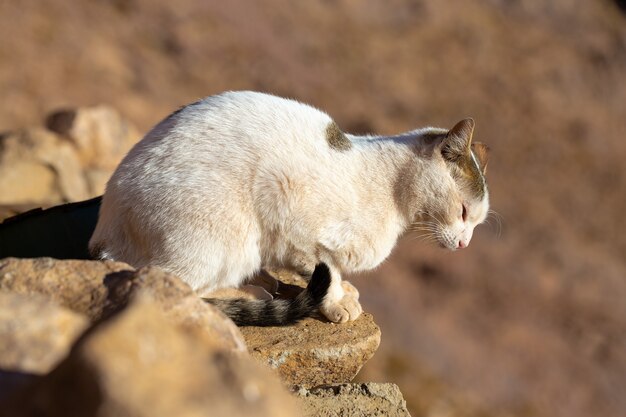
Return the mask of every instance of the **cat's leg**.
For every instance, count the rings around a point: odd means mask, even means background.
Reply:
[[[305,281],[309,281],[314,271],[315,267],[318,262],[315,256],[309,255],[304,252],[293,250],[291,254],[291,258],[289,264],[289,268],[295,272],[302,277]]]
[[[331,283],[328,292],[320,309],[323,315],[333,322],[342,323],[349,321],[356,320],[362,312],[362,308],[358,300],[358,291],[349,282],[342,282],[341,275],[337,269],[330,265],[329,266],[331,273]]]
[[[278,281],[270,274],[266,270],[262,269],[246,282],[247,285],[254,286],[262,287],[266,292],[270,294],[274,294],[278,291],[279,285]]]
[[[255,285],[251,285],[247,284],[248,285],[243,285],[239,287],[240,290],[245,292],[251,295],[256,299],[263,300],[271,300],[275,297],[267,291],[264,287]]]
[[[342,280],[341,285],[346,294],[350,294],[358,300],[360,296],[360,294],[358,290],[353,284],[348,281],[344,280]]]
[[[272,300],[279,287],[278,281],[267,272],[262,269],[244,284],[239,287],[239,289],[253,296],[257,299],[264,300]]]

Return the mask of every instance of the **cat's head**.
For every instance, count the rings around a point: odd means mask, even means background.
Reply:
[[[435,237],[441,246],[453,250],[463,248],[469,245],[475,227],[483,222],[487,218],[489,210],[489,196],[485,176],[488,157],[488,147],[480,142],[472,143],[472,137],[475,125],[473,119],[469,118],[461,121],[445,134],[434,150],[445,175],[439,175],[437,189],[438,198],[433,198],[434,202],[426,212],[427,216],[422,216],[422,221],[426,222],[430,234]]]

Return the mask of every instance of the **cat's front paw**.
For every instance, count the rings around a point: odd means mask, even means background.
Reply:
[[[320,310],[325,317],[332,322],[339,323],[356,320],[362,312],[362,308],[357,298],[353,294],[347,293],[338,301],[328,302],[324,302],[321,307]]]

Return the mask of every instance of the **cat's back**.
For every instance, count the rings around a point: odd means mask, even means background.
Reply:
[[[221,143],[232,147],[256,145],[265,146],[279,145],[286,146],[305,146],[324,139],[325,128],[333,121],[327,114],[309,105],[300,102],[263,93],[248,91],[231,91],[207,97],[184,107],[174,113],[158,126],[165,134],[197,143],[212,142],[211,147]]]
[[[328,160],[329,151],[328,126],[336,126],[330,116],[314,107],[293,100],[262,93],[247,91],[231,91],[204,98],[181,108],[167,117],[151,130],[127,155],[114,174],[107,188],[111,191],[117,189],[140,194],[149,194],[151,190],[177,187],[176,193],[184,193],[191,189],[200,189],[215,182],[231,184],[233,188],[252,183],[252,179],[258,177],[258,172],[271,172],[279,167],[305,175]]]

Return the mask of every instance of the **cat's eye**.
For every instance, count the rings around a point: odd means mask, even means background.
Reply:
[[[465,222],[467,219],[467,209],[465,204],[462,204],[462,220]]]

